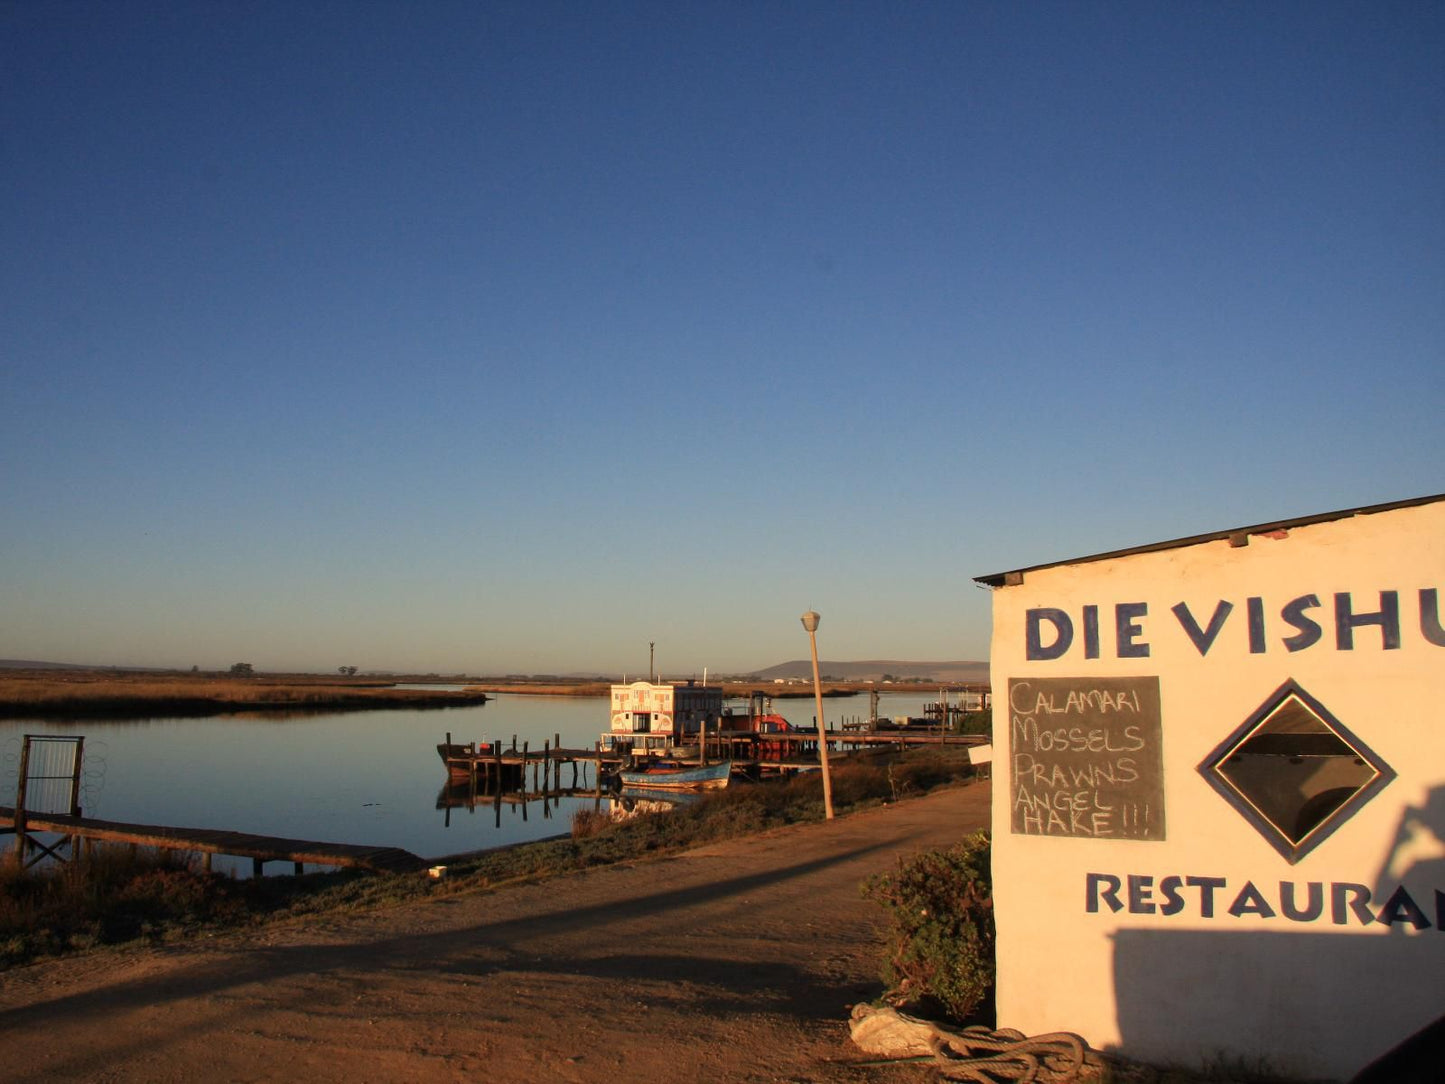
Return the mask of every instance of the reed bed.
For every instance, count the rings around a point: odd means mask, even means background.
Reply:
[[[481,690],[395,689],[389,683],[282,679],[236,679],[205,677],[125,678],[67,674],[63,676],[0,676],[0,716],[16,717],[66,715],[91,716],[177,714],[210,714],[230,710],[268,708],[328,708],[349,709],[400,706],[443,706],[481,702],[488,698]]]

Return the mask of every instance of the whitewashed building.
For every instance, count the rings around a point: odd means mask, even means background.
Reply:
[[[1067,1029],[1124,1054],[1186,1064],[1237,1058],[1301,1076],[1347,1077],[1445,1013],[1445,643],[1440,594],[1445,585],[1444,495],[1254,526],[978,578],[993,590],[992,672],[995,756],[993,859],[1000,1024],[1033,1033]]]

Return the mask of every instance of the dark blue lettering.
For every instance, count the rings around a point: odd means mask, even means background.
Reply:
[[[1150,656],[1150,644],[1134,642],[1143,632],[1142,626],[1133,619],[1147,615],[1147,603],[1141,602],[1116,604],[1116,615],[1117,657],[1122,658],[1144,658]]]
[[[1348,925],[1347,909],[1353,912],[1356,919],[1363,925],[1370,925],[1375,919],[1369,907],[1371,892],[1367,886],[1350,883],[1331,883],[1331,921],[1337,925]]]
[[[1151,876],[1130,874],[1128,880],[1129,910],[1131,914],[1151,914],[1156,912],[1156,906],[1152,901],[1152,888],[1153,880]]]
[[[1249,640],[1249,649],[1251,653],[1260,654],[1266,652],[1263,598],[1255,596],[1247,599],[1247,609]]]
[[[1439,611],[1438,598],[1438,590],[1433,588],[1419,590],[1420,616],[1421,631],[1427,641],[1433,645],[1445,647],[1445,627],[1442,627]]]
[[[1282,608],[1281,615],[1285,621],[1300,631],[1295,635],[1284,639],[1283,643],[1289,652],[1295,652],[1306,649],[1320,640],[1322,636],[1322,630],[1319,624],[1309,617],[1304,615],[1304,610],[1320,606],[1320,601],[1316,595],[1310,594],[1293,599]]]
[[[1173,612],[1201,656],[1207,655],[1212,645],[1222,628],[1226,619],[1233,609],[1232,603],[1220,599],[1207,628],[1201,628],[1185,602],[1181,602],[1172,607]]]
[[[1100,657],[1100,645],[1098,611],[1098,605],[1084,605],[1083,610],[1083,615],[1085,658],[1090,659],[1096,659]]]
[[[1376,920],[1384,925],[1392,925],[1398,922],[1408,923],[1416,930],[1429,928],[1431,924],[1422,910],[1403,885],[1399,885],[1382,906]]]
[[[1226,884],[1226,878],[1187,876],[1185,882],[1189,887],[1200,887],[1200,913],[1202,917],[1209,918],[1214,916],[1214,890],[1224,888]]]
[[[1171,875],[1162,879],[1159,886],[1165,898],[1165,902],[1160,906],[1160,913],[1167,916],[1175,915],[1185,908],[1185,900],[1178,890],[1183,882],[1181,878],[1175,875]]]
[[[1280,896],[1281,908],[1285,916],[1292,921],[1309,922],[1317,919],[1323,914],[1323,887],[1321,882],[1307,882],[1307,902],[1304,909],[1298,909],[1295,904],[1296,884],[1282,881],[1280,885]]]
[[[1247,881],[1228,909],[1230,914],[1235,917],[1240,917],[1246,914],[1256,914],[1263,918],[1275,918],[1275,913],[1263,896],[1251,881]]]
[[[1398,605],[1398,593],[1394,591],[1380,591],[1380,610],[1372,613],[1353,614],[1352,609],[1352,598],[1349,592],[1336,592],[1335,597],[1336,631],[1337,649],[1344,651],[1353,650],[1353,629],[1358,626],[1375,624],[1381,626],[1383,648],[1387,650],[1398,649],[1400,645],[1400,631]]]
[[[1118,897],[1121,881],[1116,875],[1089,873],[1086,876],[1086,912],[1091,913],[1098,913],[1100,898],[1109,906],[1111,911],[1116,913],[1124,907]]]
[[[1032,608],[1026,611],[1026,658],[1031,661],[1050,660],[1060,658],[1071,646],[1073,635],[1072,621],[1064,611],[1053,608]],[[1044,646],[1041,641],[1041,624],[1045,620],[1054,626],[1056,637],[1051,645]]]

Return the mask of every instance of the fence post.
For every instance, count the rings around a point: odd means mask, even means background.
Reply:
[[[17,861],[23,865],[27,838],[25,810],[29,760],[31,743],[31,735],[25,735],[23,739],[19,768],[14,825],[15,833],[15,853]]]

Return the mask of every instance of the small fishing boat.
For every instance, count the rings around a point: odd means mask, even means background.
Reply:
[[[436,746],[438,754],[453,779],[466,780],[473,772],[473,766],[478,760],[495,757],[496,751],[490,743],[476,743],[456,744],[451,742],[451,735],[447,734],[447,741]]]
[[[622,784],[629,788],[676,790],[697,790],[727,787],[731,771],[731,761],[722,761],[710,764],[701,764],[662,760],[658,760],[619,772]]]

